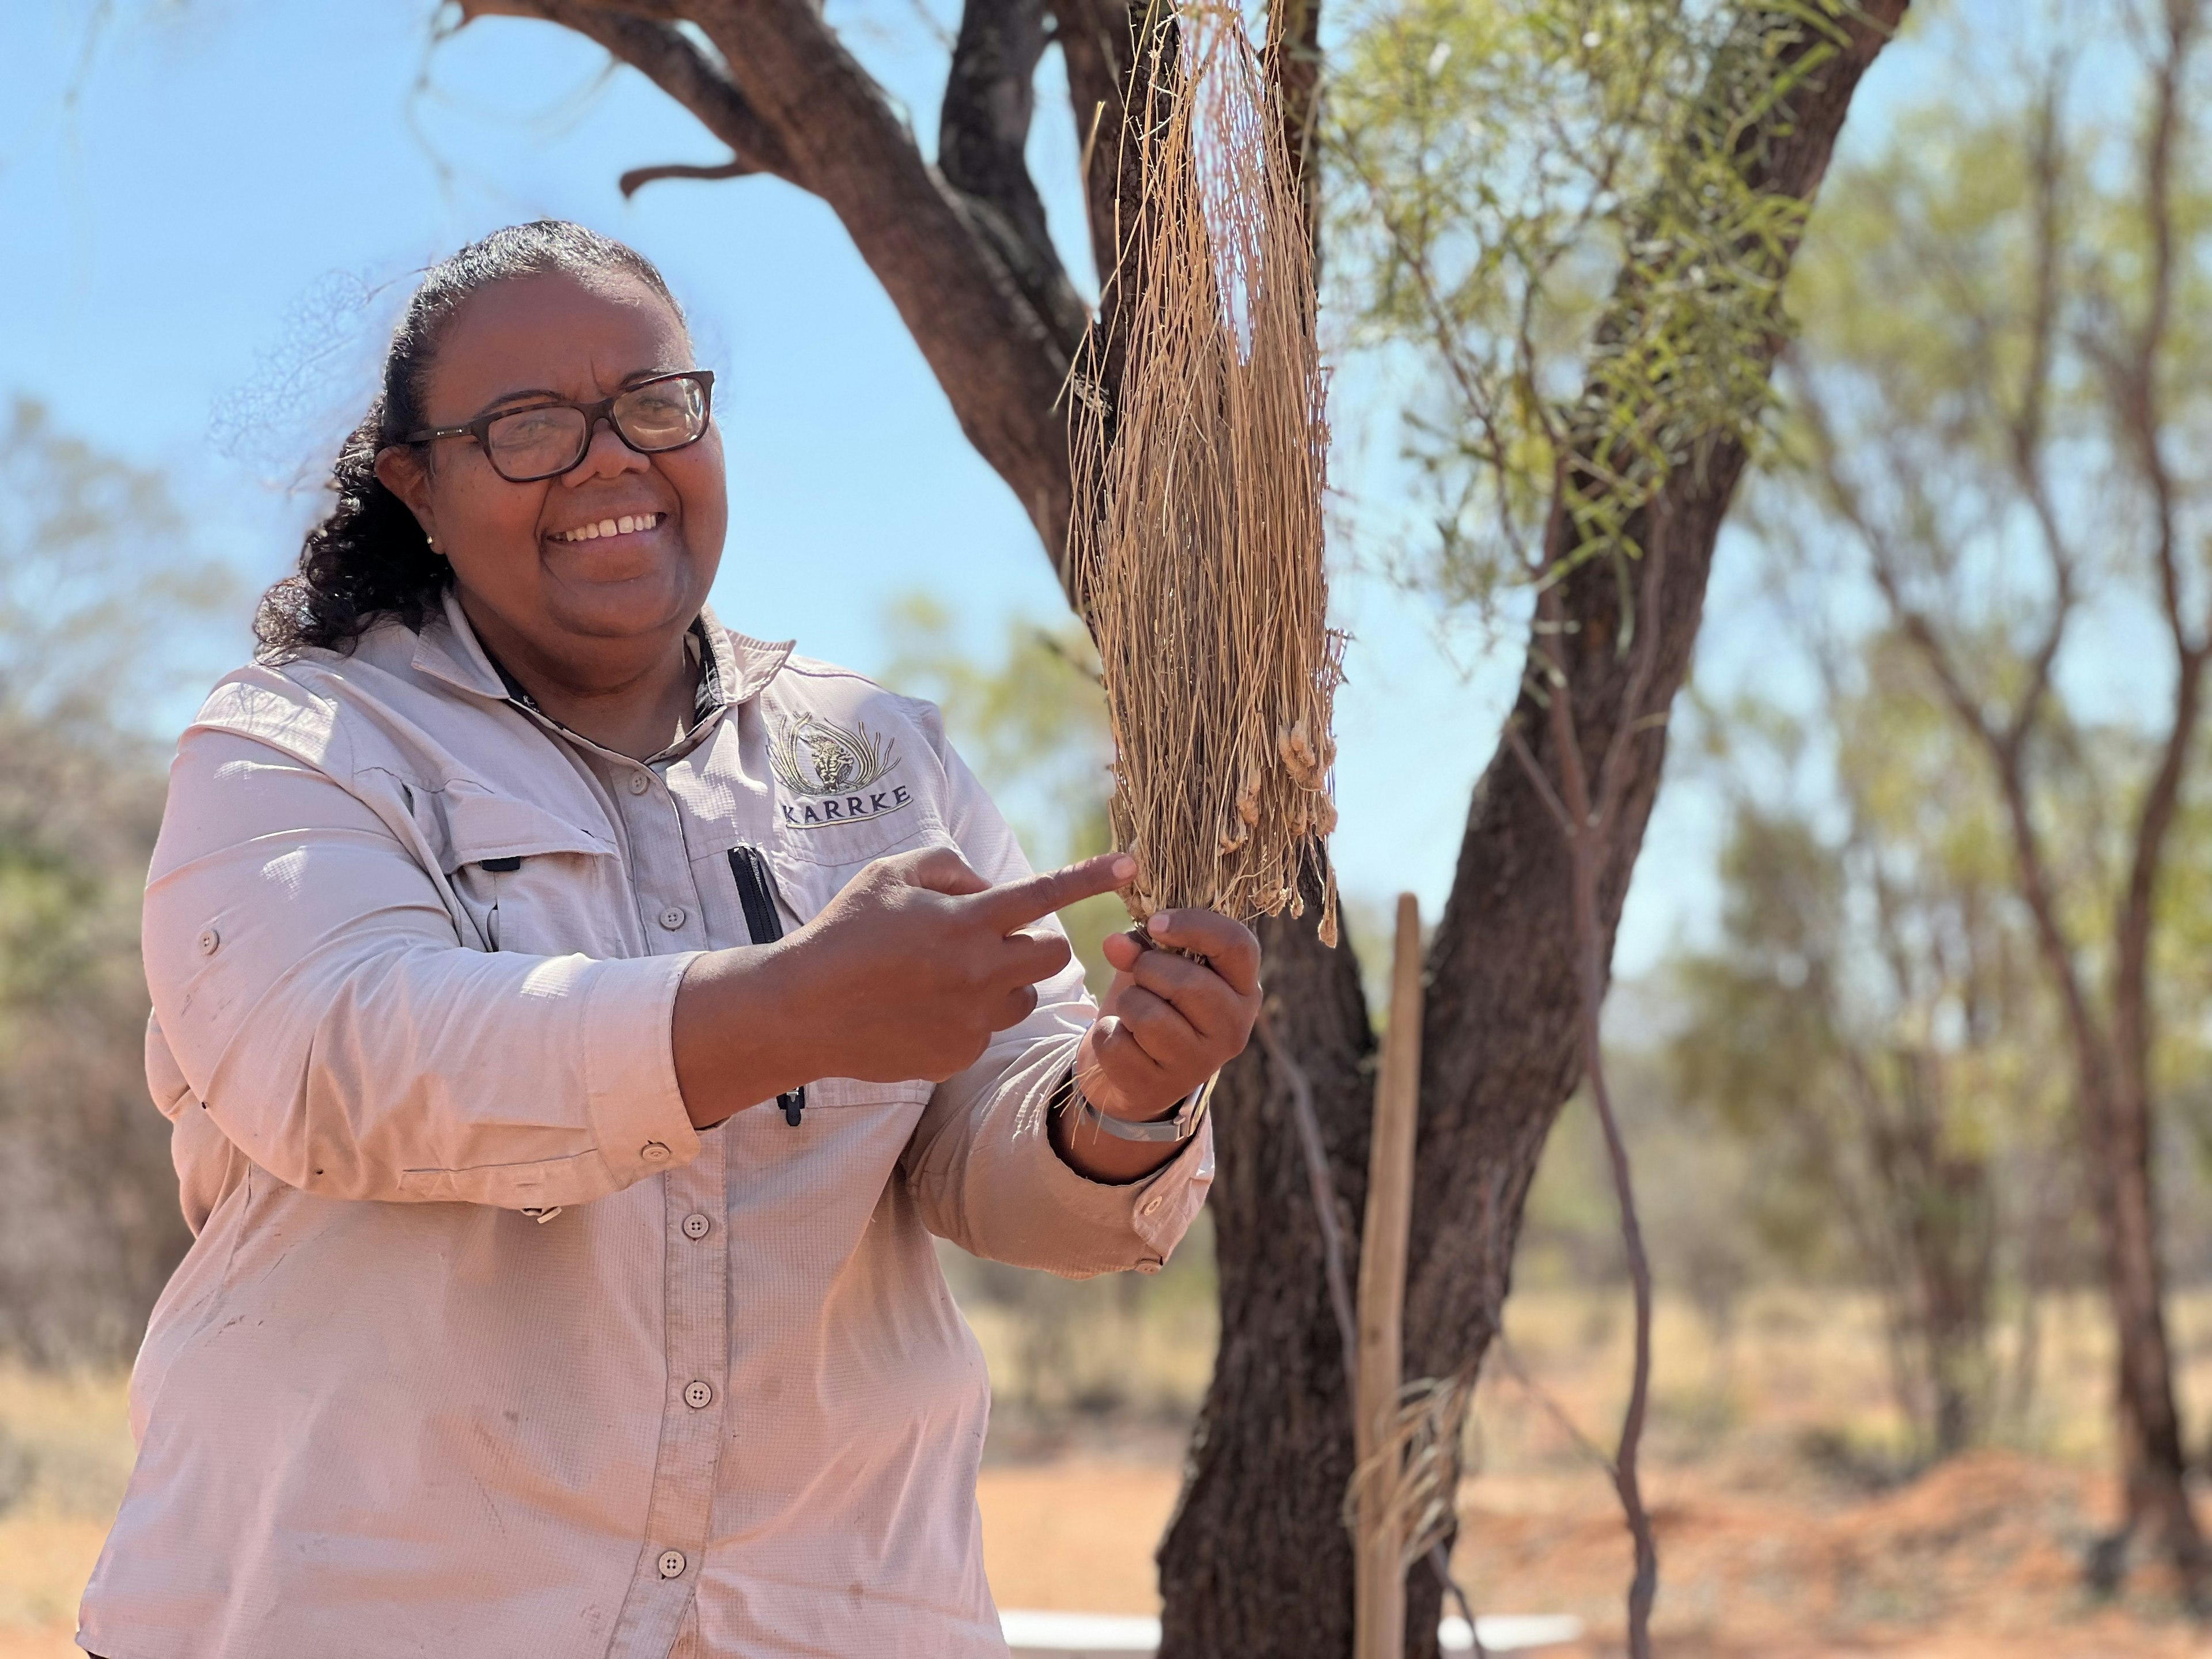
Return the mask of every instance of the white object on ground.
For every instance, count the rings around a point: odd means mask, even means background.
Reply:
[[[1491,1653],[1524,1651],[1578,1642],[1584,1633],[1583,1621],[1572,1615],[1510,1615],[1479,1614],[1475,1625],[1485,1649]],[[1467,1620],[1456,1616],[1445,1617],[1439,1626],[1439,1647],[1446,1653],[1468,1653],[1474,1650]]]
[[[1161,1639],[1161,1621],[1154,1617],[1003,1609],[1000,1614],[1006,1641],[1014,1652],[1064,1655],[1119,1654],[1154,1655]]]
[[[1015,1655],[1059,1656],[1154,1655],[1161,1638],[1160,1620],[1152,1617],[1005,1609],[1000,1613],[1005,1638]],[[1583,1628],[1580,1620],[1567,1615],[1483,1615],[1476,1621],[1485,1648],[1492,1653],[1525,1651],[1579,1641]],[[1443,1620],[1439,1631],[1440,1647],[1446,1653],[1471,1653],[1474,1645],[1467,1621],[1455,1616]]]

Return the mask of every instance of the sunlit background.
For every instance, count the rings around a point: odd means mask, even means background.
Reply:
[[[632,242],[666,271],[712,368],[732,483],[731,538],[713,602],[726,622],[951,702],[953,729],[1047,857],[1074,845],[1092,751],[1046,753],[989,719],[991,687],[1050,670],[1036,641],[1067,622],[1048,564],[1014,499],[970,447],[892,307],[822,204],[772,179],[656,183],[626,202],[615,180],[629,167],[719,159],[717,145],[657,89],[560,28],[495,17],[463,27],[428,0],[16,0],[0,13],[0,429],[87,478],[125,535],[53,593],[0,587],[0,609],[55,605],[82,641],[52,658],[67,696],[99,704],[118,742],[167,746],[211,680],[246,654],[252,597],[289,566],[338,439],[360,417],[392,318],[424,264],[503,222],[570,217]],[[1754,486],[1718,557],[1695,673],[1619,940],[1613,1008],[1663,1276],[1661,1448],[1712,1524],[1684,1541],[1675,1614],[1724,1622],[1718,1584],[1784,1620],[1802,1584],[1900,1629],[1988,1591],[1976,1569],[1945,1559],[1914,1576],[1913,1516],[1992,1539],[2021,1574],[2060,1575],[2106,1504],[2104,1342],[2047,1102],[1976,1119],[1982,1152],[2028,1168],[1996,1248],[2014,1299],[1992,1317],[1990,1462],[1950,1464],[1948,1487],[1905,1486],[1925,1447],[1894,1401],[1881,1296],[1805,1159],[1680,1105],[1751,1085],[1687,1069],[1668,1046],[1696,1016],[1698,964],[1743,948],[1747,799],[1838,830],[1837,734],[1823,697],[1812,634],[1853,641],[1877,622],[1870,586],[1795,496]],[[1400,451],[1421,366],[1401,351],[1355,351],[1340,290],[1329,313],[1337,359],[1334,604],[1351,641],[1339,708],[1335,862],[1358,934],[1404,889],[1434,917],[1449,890],[1469,793],[1518,682],[1526,596],[1490,617],[1444,605],[1420,580],[1429,510]],[[1204,1237],[1153,1285],[1068,1288],[974,1262],[948,1264],[991,1357],[1000,1402],[984,1498],[994,1582],[1006,1605],[1056,1606],[1070,1556],[1124,1609],[1154,1607],[1149,1563],[1213,1337]],[[1589,1124],[1567,1116],[1534,1200],[1512,1316],[1525,1387],[1495,1367],[1485,1391],[1469,1569],[1513,1610],[1611,1609],[1620,1551],[1607,1496],[1547,1400],[1602,1426],[1617,1407],[1626,1343],[1609,1203]],[[14,1368],[0,1357],[0,1656],[60,1652],[126,1455],[114,1366]],[[1847,125],[1837,169],[1871,167],[1923,112],[2057,47],[2079,60],[2071,95],[2088,119],[2131,120],[2135,94],[2089,5],[1933,4],[1871,73]],[[2127,747],[2172,676],[2146,605],[2100,593],[2057,671],[2072,720],[2090,742]],[[2212,1235],[2197,1165],[2212,1140],[2198,1014],[2172,1073],[2172,1236],[2185,1379],[2212,1382]],[[846,39],[930,142],[954,12],[943,0],[860,0],[831,7]],[[1065,258],[1094,291],[1075,193],[1078,137],[1048,54],[1030,153]],[[107,787],[43,761],[0,781],[23,793]],[[2011,1055],[2010,1100],[2063,1066],[2047,1041]],[[1766,1538],[1778,1589],[1746,1589],[1739,1562]],[[117,823],[159,811],[143,790],[97,809]],[[1801,1530],[1846,1510],[1870,1543]],[[2141,1652],[2196,1650],[2157,1618]],[[2212,942],[2198,897],[2174,948]],[[1723,1190],[1742,1212],[1727,1226],[1709,1214]],[[22,955],[0,981],[50,972]]]

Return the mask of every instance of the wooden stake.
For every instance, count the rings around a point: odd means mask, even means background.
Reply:
[[[1358,1466],[1365,1469],[1391,1437],[1402,1388],[1402,1313],[1407,1273],[1413,1158],[1418,1109],[1423,995],[1419,910],[1414,895],[1401,894],[1398,902],[1389,1012],[1378,1074],[1358,1286],[1358,1352],[1354,1401]],[[1384,1510],[1397,1481],[1395,1470],[1375,1469],[1358,1485],[1355,1591],[1355,1659],[1401,1659],[1405,1650],[1404,1538]]]

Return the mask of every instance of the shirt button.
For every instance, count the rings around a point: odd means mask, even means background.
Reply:
[[[219,948],[221,939],[217,929],[211,926],[199,933],[197,942],[198,949],[203,955],[212,955]]]
[[[642,771],[630,775],[627,786],[630,793],[641,794],[647,792],[650,786],[649,776]]]
[[[688,1384],[683,1393],[686,1405],[695,1410],[702,1409],[711,1404],[714,1396],[711,1385],[702,1380],[695,1380]]]
[[[711,1230],[711,1220],[705,1213],[695,1212],[685,1217],[681,1223],[681,1231],[687,1238],[696,1241],[704,1238]]]
[[[662,1553],[659,1559],[658,1568],[660,1577],[665,1579],[673,1579],[681,1577],[686,1567],[686,1559],[681,1552],[672,1549]]]
[[[1163,1201],[1160,1197],[1155,1196],[1146,1201],[1143,1206],[1143,1212],[1148,1215],[1157,1213],[1160,1208]]]
[[[665,1161],[671,1156],[670,1150],[665,1144],[654,1140],[646,1144],[641,1150],[640,1157],[646,1161],[655,1163]]]
[[[671,906],[661,912],[659,918],[659,923],[665,929],[674,931],[682,927],[687,919],[687,911],[681,907]]]

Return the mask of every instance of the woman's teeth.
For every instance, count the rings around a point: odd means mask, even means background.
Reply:
[[[567,543],[584,542],[605,537],[645,531],[656,527],[665,518],[665,514],[656,513],[641,515],[611,518],[571,530],[553,534],[549,539]]]

